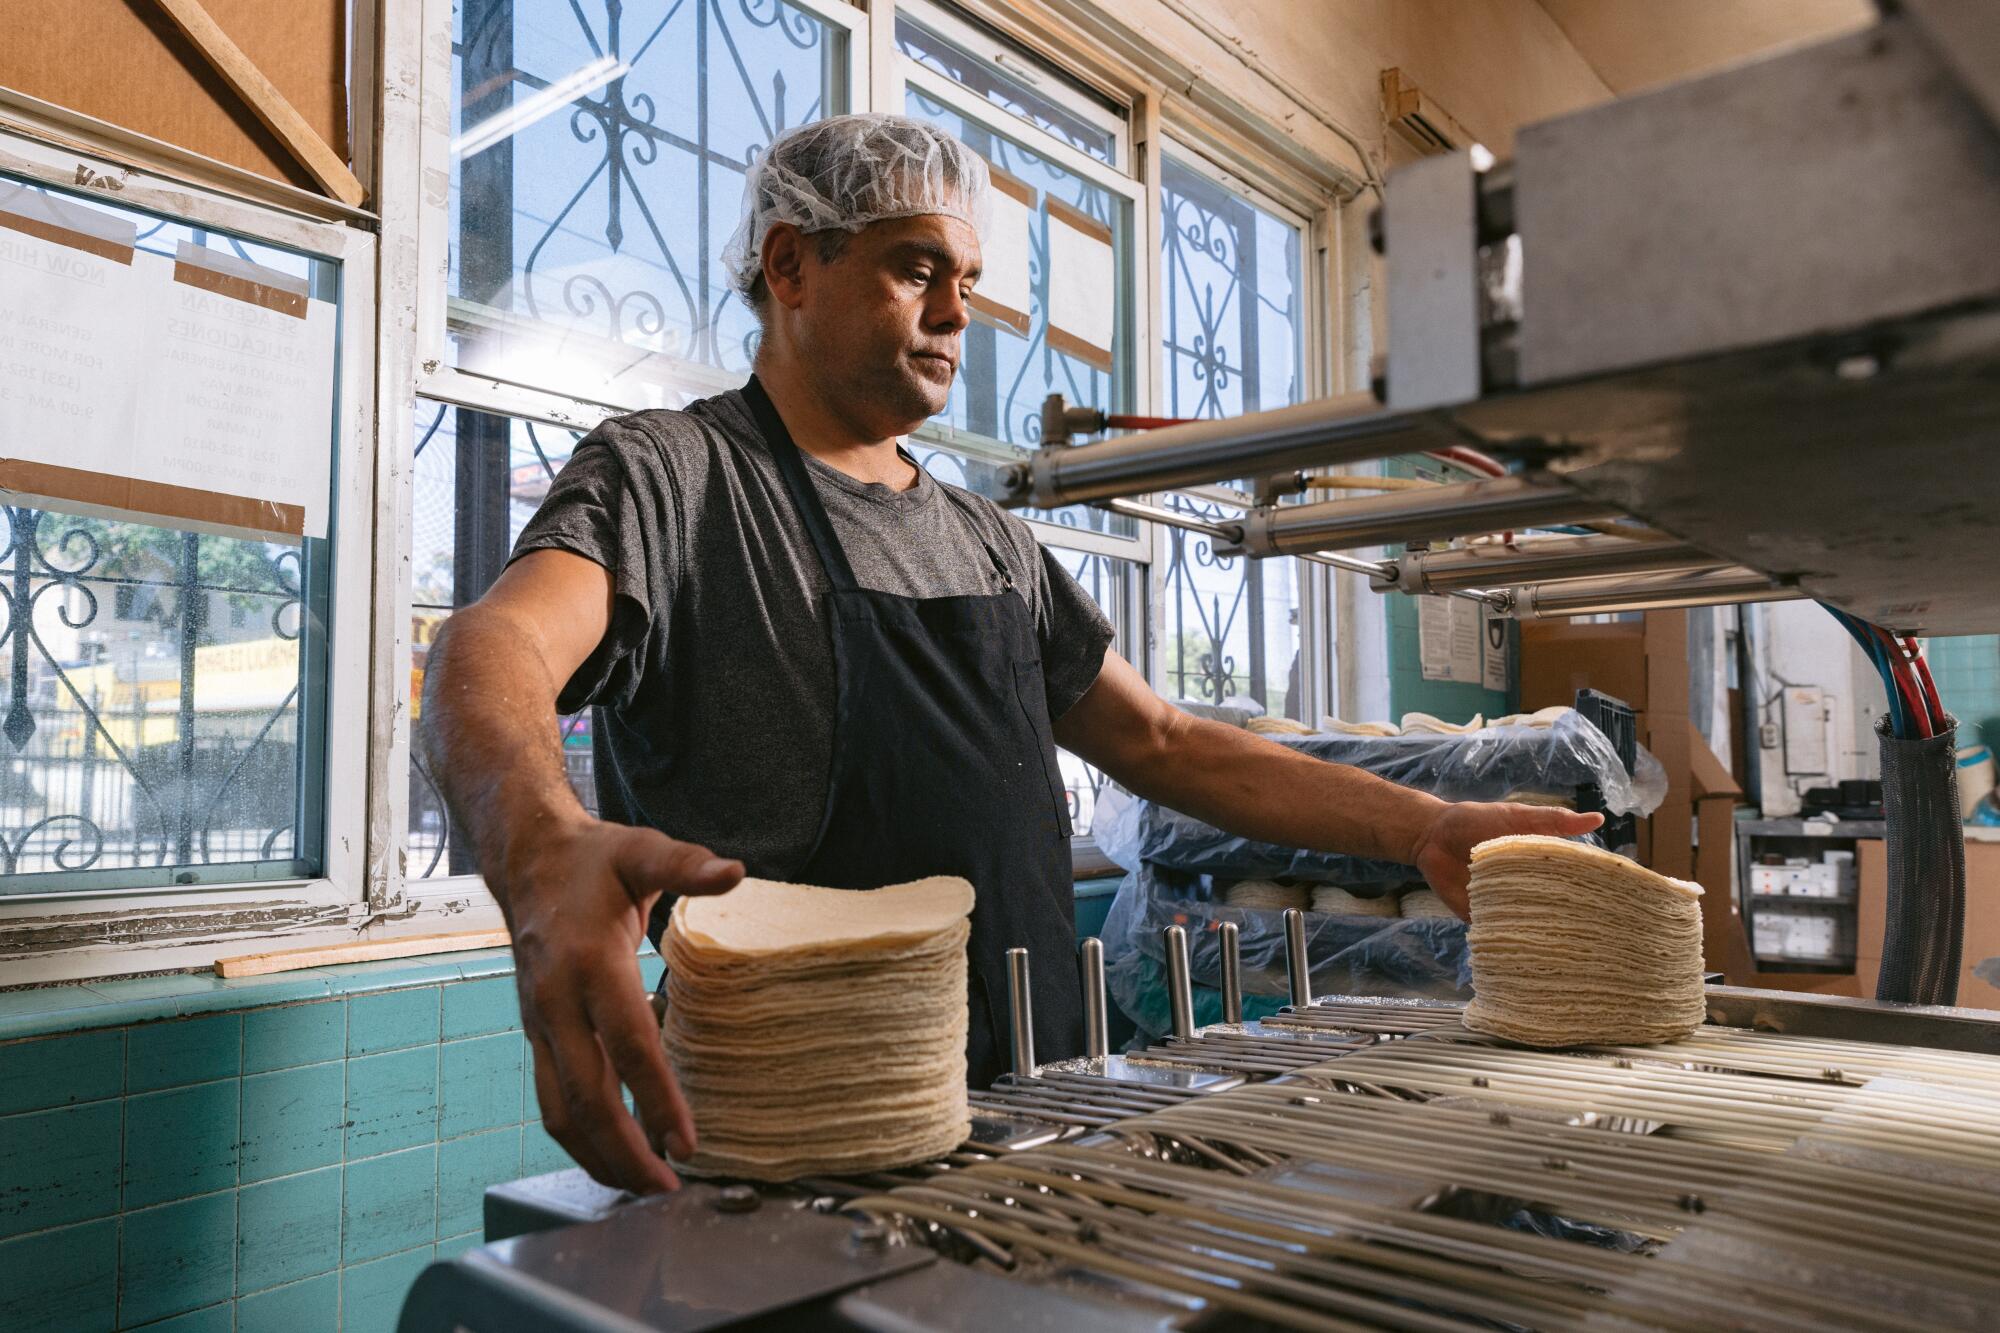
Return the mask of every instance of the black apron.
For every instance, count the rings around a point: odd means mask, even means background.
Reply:
[[[1039,1062],[1076,1056],[1082,1046],[1082,1001],[1075,954],[1071,824],[1047,707],[1038,640],[1029,610],[1000,557],[988,546],[1002,592],[918,599],[859,588],[799,451],[763,388],[753,376],[743,391],[831,586],[827,596],[836,683],[833,753],[825,808],[814,848],[800,866],[748,868],[752,874],[839,888],[873,888],[933,875],[962,875],[977,892],[969,945],[968,1080],[983,1088],[1009,1069],[1007,948],[1031,950],[1035,1047]]]

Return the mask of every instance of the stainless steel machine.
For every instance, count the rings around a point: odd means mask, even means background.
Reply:
[[[1525,617],[1809,596],[1905,633],[1960,634],[2000,630],[2000,450],[2000,92],[2000,13],[1983,0],[1900,0],[1870,29],[1524,128],[1509,163],[1469,150],[1425,159],[1390,176],[1374,230],[1386,259],[1389,344],[1379,390],[1073,445],[1108,419],[1052,399],[1043,412],[1044,447],[1007,476],[1012,499],[1041,506],[1088,502],[1206,531],[1248,555],[1294,554],[1367,573],[1378,589],[1475,597]],[[1278,502],[1314,480],[1301,471],[1471,446],[1529,470],[1450,487],[1314,503]],[[1198,524],[1142,497],[1234,478],[1256,478],[1258,493],[1240,519]],[[1334,552],[1580,522],[1598,532],[1364,561]]]
[[[973,1097],[974,1130],[957,1153],[910,1169],[777,1187],[702,1181],[664,1198],[631,1201],[568,1171],[489,1190],[486,1246],[425,1273],[404,1309],[404,1333],[507,1330],[830,1330],[1582,1329],[1986,1329],[2000,1316],[2000,1015],[1711,987],[1711,1025],[1667,1046],[1530,1051],[1467,1031],[1452,1003],[1312,997],[1295,969],[1292,1005],[1270,1020],[1193,1029],[1186,1006],[1186,938],[1168,940],[1178,1034],[1147,1052],[1032,1064]]]

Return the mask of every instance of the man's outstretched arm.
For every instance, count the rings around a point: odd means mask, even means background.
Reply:
[[[1057,741],[1137,794],[1239,836],[1280,845],[1394,861],[1416,867],[1454,911],[1464,917],[1470,848],[1489,838],[1518,833],[1576,835],[1596,828],[1602,817],[1540,807],[1495,803],[1447,802],[1346,765],[1330,764],[1232,726],[1197,718],[1164,701],[1124,658],[1109,652],[1095,683],[1054,726]]]
[[[585,811],[567,782],[555,703],[561,687],[602,640],[611,622],[613,576],[599,565],[569,552],[540,549],[517,559],[480,601],[453,614],[429,651],[418,746],[451,815],[453,835],[467,840],[511,930],[524,1027],[534,1052],[536,1091],[546,1129],[596,1180],[642,1193],[675,1187],[677,1180],[660,1155],[663,1148],[683,1158],[694,1149],[692,1114],[672,1077],[635,956],[652,906],[663,891],[690,894],[722,892],[741,880],[743,866],[657,832],[599,821]],[[620,1083],[633,1091],[640,1120],[624,1111]]]

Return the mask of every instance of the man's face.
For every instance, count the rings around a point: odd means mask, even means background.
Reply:
[[[834,260],[820,261],[815,237],[805,239],[795,342],[808,361],[805,368],[826,400],[846,417],[880,438],[906,434],[945,408],[961,354],[961,335],[968,321],[967,299],[980,273],[981,253],[976,231],[964,221],[936,215],[876,222],[852,237]]]

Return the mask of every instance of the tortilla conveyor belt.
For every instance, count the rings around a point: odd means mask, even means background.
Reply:
[[[1144,1051],[1031,1065],[972,1095],[973,1133],[957,1152],[914,1168],[775,1187],[700,1181],[668,1196],[634,1201],[567,1171],[489,1190],[486,1246],[428,1270],[405,1306],[404,1330],[591,1329],[1105,1329],[1984,1329],[2000,1318],[2000,1014],[1710,986],[1711,1022],[1683,1041],[1649,1047],[1526,1048],[1466,1030],[1456,1003],[1310,995],[1298,967],[1290,1006],[1270,1018],[1191,1028],[1183,939],[1166,939],[1177,1034]],[[1087,947],[1085,982],[1102,977]]]

